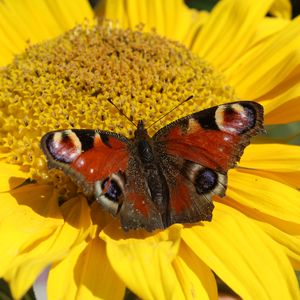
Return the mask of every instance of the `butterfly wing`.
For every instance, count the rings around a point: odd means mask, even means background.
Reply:
[[[251,137],[263,131],[263,107],[258,103],[247,101],[235,102],[213,107],[190,115],[180,119],[168,125],[157,132],[153,138],[157,141],[163,142],[169,155],[178,156],[215,170],[225,172],[229,169],[235,166],[236,162],[239,161],[244,149],[250,142]]]
[[[128,166],[129,157],[127,148],[129,140],[122,136],[111,132],[92,130],[78,130],[67,130],[50,132],[43,136],[41,143],[41,147],[47,158],[49,168],[55,168],[63,170],[69,176],[79,185],[82,187],[86,195],[94,195],[97,201],[101,203],[107,210],[114,214],[118,213],[120,199],[125,183],[125,179],[124,174]]]
[[[120,221],[123,229],[127,231],[131,229],[136,229],[143,228],[148,231],[152,231],[158,228],[165,228],[163,217],[159,208],[155,204],[151,198],[146,186],[145,179],[141,173],[136,174],[132,174],[138,169],[131,166],[128,171],[127,182],[126,188],[124,191],[124,200],[119,213],[120,217]]]
[[[180,119],[159,130],[154,136],[157,147],[164,148],[168,159],[162,156],[161,160],[170,191],[169,203],[170,223],[181,222],[192,222],[211,219],[213,207],[212,200],[213,195],[224,196],[227,182],[227,171],[234,166],[241,156],[245,148],[250,142],[251,137],[263,131],[263,109],[260,104],[248,101],[241,101],[217,106],[201,111]]]

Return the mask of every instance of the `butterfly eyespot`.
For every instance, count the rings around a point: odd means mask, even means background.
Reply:
[[[196,190],[198,194],[205,194],[211,192],[217,186],[218,182],[218,177],[217,173],[212,170],[208,168],[204,168],[200,170],[199,170],[196,176],[195,175],[194,183]]]
[[[53,133],[50,133],[44,136],[43,141],[47,149],[48,153],[58,161],[65,163],[69,163],[74,160],[80,155],[82,150],[82,146],[80,141],[76,134],[70,130],[65,130],[65,131]]]
[[[115,180],[110,180],[108,176],[102,183],[102,186],[101,186],[105,196],[110,200],[113,201],[118,202],[118,198],[122,193],[121,189]]]
[[[106,178],[102,181],[96,181],[94,184],[94,193],[95,199],[105,210],[109,212],[115,216],[119,211],[120,207],[122,204],[121,197],[123,193],[124,183],[124,177],[119,173],[117,174],[113,174],[109,177]]]
[[[232,134],[239,135],[244,133],[255,127],[256,121],[256,111],[253,107],[246,104],[243,105],[235,103],[236,104],[227,104],[219,106],[216,111],[215,118],[217,124],[220,130]]]

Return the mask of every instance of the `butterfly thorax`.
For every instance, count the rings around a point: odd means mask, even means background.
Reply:
[[[145,130],[144,124],[142,120],[138,121],[138,125],[137,129],[134,134],[135,135],[134,142],[137,148],[137,152],[140,159],[145,164],[154,162],[154,155],[152,147],[152,140],[148,134],[146,128]]]
[[[145,188],[149,195],[152,201],[154,202],[158,209],[162,214],[163,223],[168,227],[167,213],[169,198],[169,192],[167,182],[160,165],[160,160],[156,152],[154,147],[154,143],[153,139],[149,136],[146,129],[145,129],[143,121],[139,121],[137,129],[135,132],[135,137],[133,141],[134,146],[136,155],[141,177],[144,179]]]

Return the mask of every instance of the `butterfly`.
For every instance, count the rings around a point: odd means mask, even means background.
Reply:
[[[62,170],[76,182],[87,196],[93,196],[100,205],[114,216],[119,215],[122,228],[126,230],[143,228],[148,231],[166,228],[175,223],[193,223],[201,221],[211,221],[214,207],[212,198],[215,194],[223,198],[227,185],[227,173],[229,169],[234,167],[239,160],[245,148],[250,142],[251,137],[264,131],[263,122],[263,108],[260,104],[249,101],[240,101],[220,105],[200,111],[179,119],[162,128],[151,137],[147,133],[143,121],[139,121],[133,138],[129,139],[116,133],[107,131],[83,129],[74,129],[55,131],[47,133],[42,137],[41,147],[47,158],[49,168],[54,168]]]

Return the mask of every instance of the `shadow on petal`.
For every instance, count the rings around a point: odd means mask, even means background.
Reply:
[[[57,202],[58,196],[52,186],[48,185],[33,184],[29,184],[13,190],[10,193],[15,199],[18,204],[30,207],[34,212],[42,216],[52,218],[61,218],[60,209]]]

